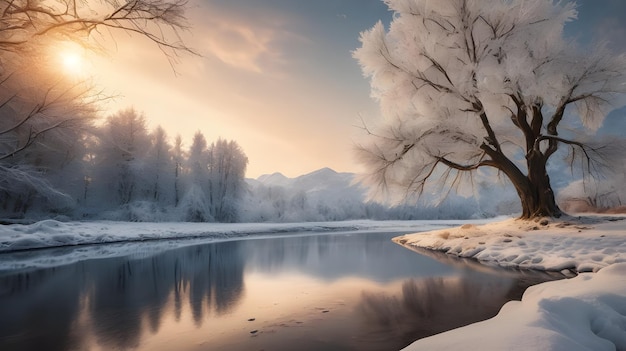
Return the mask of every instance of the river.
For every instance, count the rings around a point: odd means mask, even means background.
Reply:
[[[0,350],[244,350],[397,350],[420,338],[494,316],[505,302],[519,298],[527,286],[552,278],[543,274],[486,268],[456,260],[449,264],[409,250],[391,242],[391,238],[403,233],[353,233],[297,234],[195,244],[155,253],[150,250],[151,243],[140,243],[132,254],[121,257],[90,259],[54,267],[5,270],[0,273]],[[45,249],[35,255],[45,255]]]

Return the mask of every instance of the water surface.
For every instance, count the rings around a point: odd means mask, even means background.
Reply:
[[[131,256],[82,261],[59,267],[0,272],[0,350],[327,350],[397,350],[419,338],[493,316],[506,301],[519,298],[526,286],[548,279],[545,275],[488,269],[476,270],[465,264],[445,264],[392,243],[390,239],[399,233],[352,233],[337,234],[286,236],[202,244],[152,254],[149,243],[138,245],[138,250]]]

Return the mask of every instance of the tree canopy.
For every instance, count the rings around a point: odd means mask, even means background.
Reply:
[[[587,136],[594,134],[606,116],[620,101],[626,91],[626,54],[614,55],[601,44],[586,52],[564,36],[563,29],[566,22],[576,19],[576,3],[550,0],[384,0],[395,14],[388,30],[380,22],[361,34],[362,47],[353,52],[365,75],[370,78],[373,97],[379,102],[384,120],[375,127],[365,126],[368,137],[359,147],[360,158],[370,171],[366,181],[389,192],[402,188],[405,193],[422,193],[426,184],[440,182],[449,187],[464,185],[480,167],[494,168],[512,182],[521,200],[523,218],[562,215],[556,203],[546,168],[549,159],[564,145],[569,149],[571,162],[588,174],[600,169],[610,151]]]

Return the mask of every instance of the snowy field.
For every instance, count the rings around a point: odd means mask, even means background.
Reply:
[[[506,304],[494,318],[417,341],[405,349],[406,351],[429,350],[552,350],[575,351],[626,350],[626,217],[568,217],[560,220],[540,220],[533,222],[512,219],[480,225],[467,223],[460,227],[406,235],[393,239],[397,242],[412,248],[435,250],[462,257],[473,258],[487,264],[543,270],[589,272],[580,274],[574,278],[540,284],[527,289],[521,301],[513,301]]]

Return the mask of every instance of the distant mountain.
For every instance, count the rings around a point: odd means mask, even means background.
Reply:
[[[351,173],[339,173],[327,167],[295,178],[289,178],[280,173],[267,174],[254,179],[247,179],[248,187],[247,195],[243,202],[241,214],[244,220],[252,222],[261,221],[314,221],[368,218],[369,208],[373,206],[368,205],[364,202],[366,190],[362,187],[354,183],[355,175]]]
[[[279,172],[274,172],[276,173],[261,175],[256,180],[257,182],[266,186],[289,186],[293,179],[288,178]]]
[[[322,169],[300,176],[294,179],[293,186],[303,190],[312,191],[333,188],[347,188],[351,187],[355,176],[353,173],[339,173],[329,168],[322,168]]]
[[[282,187],[288,192],[293,194],[302,192],[315,199],[323,197],[329,200],[340,198],[355,200],[361,202],[365,197],[366,189],[354,183],[355,173],[341,172],[341,173],[326,167],[295,178],[289,178],[280,173],[267,174],[259,176],[256,180],[248,180],[248,184],[254,187],[260,185],[267,187]]]
[[[443,202],[437,199],[438,195],[433,193],[425,193],[417,204],[408,203],[394,206],[373,202],[366,202],[367,189],[355,181],[356,175],[352,173],[337,172],[329,168],[324,168],[293,178],[287,177],[280,173],[267,174],[247,181],[249,188],[241,210],[243,220],[251,222],[264,221],[317,221],[367,218],[374,219],[447,219],[476,218],[516,212],[519,204],[515,194],[486,180],[477,182],[477,193],[481,193],[485,196],[475,196],[465,197],[452,192]]]

